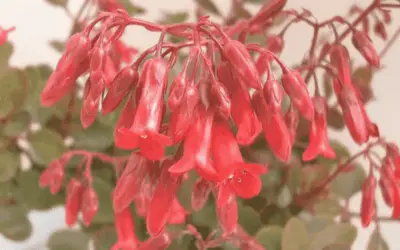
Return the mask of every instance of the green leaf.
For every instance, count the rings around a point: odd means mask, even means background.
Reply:
[[[213,228],[218,225],[218,221],[216,213],[216,209],[214,205],[210,203],[209,203],[199,211],[192,214],[192,220],[195,225],[202,226],[206,226],[212,228]]]
[[[336,108],[328,108],[327,113],[327,119],[328,125],[332,128],[336,130],[342,130],[345,126],[345,122],[343,116],[340,111]]]
[[[324,248],[334,244],[342,244],[351,245],[356,238],[357,234],[357,230],[355,226],[348,224],[342,223],[344,224],[336,224],[328,226],[314,236],[309,246],[308,250],[324,250]]]
[[[119,0],[119,2],[124,8],[128,13],[129,15],[134,16],[132,15],[137,15],[146,13],[146,10],[142,7],[132,3],[131,0]]]
[[[389,250],[389,247],[387,243],[383,238],[379,231],[375,230],[374,231],[371,235],[369,241],[368,240],[367,250]]]
[[[117,235],[114,226],[104,226],[106,227],[100,229],[94,234],[92,238],[93,240],[94,250],[110,250],[114,243],[116,243],[117,239]]]
[[[40,96],[42,91],[45,86],[46,82],[52,71],[50,67],[46,65],[40,65],[38,66],[29,66],[24,69],[24,73],[29,80],[29,89],[28,87],[29,94],[25,102],[25,110],[29,112],[34,120],[39,122],[42,124],[46,123],[51,116],[54,108],[46,108],[41,106],[40,101]]]
[[[239,216],[238,221],[239,223],[248,234],[253,235],[262,227],[262,225],[259,214],[252,208],[248,206],[243,206],[239,205]]]
[[[258,242],[267,249],[270,250],[281,250],[283,229],[281,227],[277,226],[267,226],[269,227],[264,227],[258,231],[255,237]]]
[[[16,205],[11,205],[7,206],[0,206],[0,233],[8,239],[14,241],[23,241],[27,239],[31,235],[32,231],[32,226],[27,216],[27,211],[20,206]]]
[[[62,53],[65,49],[65,42],[57,40],[54,40],[50,41],[50,46],[58,52]]]
[[[193,187],[195,183],[198,178],[198,176],[195,171],[191,171],[189,174],[189,178],[183,181],[183,182],[177,193],[177,197],[182,206],[187,210],[191,210],[192,209],[191,202]]]
[[[325,217],[324,216],[332,218],[336,216],[341,214],[342,210],[343,209],[338,200],[331,199],[327,199],[325,200],[321,200],[316,203],[314,208],[316,215]]]
[[[357,165],[352,172],[343,172],[340,174],[333,180],[332,185],[332,191],[336,194],[345,199],[349,198],[361,190],[362,185],[365,178],[366,178],[366,174],[364,169],[361,166]]]
[[[332,218],[315,216],[312,216],[309,221],[306,222],[306,227],[308,232],[310,236],[310,238],[314,236],[317,232],[318,233],[324,229],[328,226],[335,223]]]
[[[299,250],[306,249],[306,247],[309,241],[309,236],[304,222],[296,217],[292,217],[287,223],[284,228],[283,230],[282,241],[282,250]]]
[[[93,219],[93,223],[100,224],[109,223],[113,223],[114,221],[114,214],[112,202],[112,190],[113,188],[110,183],[103,180],[99,178],[95,177],[93,180],[93,187],[97,194],[99,199],[99,210]]]
[[[68,1],[69,0],[45,0],[49,3],[55,6],[64,7],[67,5]]]
[[[23,132],[27,131],[29,127],[30,123],[30,116],[28,112],[24,111],[20,111],[20,112],[13,114],[10,118],[10,122],[6,123],[2,130],[2,134],[6,136],[14,137],[19,135]]]
[[[49,209],[58,204],[62,204],[64,200],[61,195],[52,195],[48,188],[40,188],[39,184],[40,172],[34,169],[30,169],[32,170],[22,172],[18,175],[17,179],[17,183],[18,187],[15,192],[16,192],[16,197],[19,203],[25,206],[30,209],[45,210]]]
[[[113,130],[109,127],[99,123],[100,122],[95,122],[92,126],[87,129],[83,129],[72,133],[72,136],[75,140],[75,146],[78,148],[83,148],[87,150],[101,151],[109,147],[113,144]]]
[[[53,131],[48,129],[42,129],[36,133],[29,136],[28,139],[32,147],[34,155],[33,154],[33,159],[35,163],[43,165],[47,165],[52,161],[62,156],[66,149],[62,136]]]
[[[212,0],[196,0],[197,4],[201,7],[205,9],[205,10],[210,12],[218,16],[222,15],[221,14],[219,10]]]
[[[9,60],[12,54],[14,49],[13,45],[9,42],[6,42],[0,46],[0,78],[8,69]]]
[[[21,77],[21,71],[17,69],[10,69],[1,76],[0,77],[0,118],[6,116],[20,108],[24,100],[24,96],[25,96],[21,82],[22,78]]]
[[[89,249],[89,237],[81,231],[69,229],[63,229],[52,233],[47,243],[47,247],[51,250],[85,250]]]
[[[19,168],[20,164],[20,157],[18,153],[17,152],[9,151],[0,151],[0,163],[1,161],[0,170],[0,183],[9,181],[11,179],[15,176]]]
[[[327,99],[332,96],[333,92],[332,82],[331,77],[327,72],[325,75],[324,73],[323,80],[324,90],[324,94]]]
[[[0,200],[5,200],[14,199],[14,197],[15,189],[16,189],[12,179],[8,181],[0,183]]]
[[[165,12],[163,13],[163,17],[159,22],[159,23],[164,24],[172,24],[185,22],[188,19],[189,15],[187,12],[183,11],[179,12]]]

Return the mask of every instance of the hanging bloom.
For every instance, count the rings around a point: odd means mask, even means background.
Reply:
[[[285,91],[291,99],[292,103],[298,110],[303,117],[311,122],[313,120],[314,110],[313,104],[310,96],[308,92],[307,87],[298,71],[285,69],[282,78],[282,84]]]
[[[83,185],[78,179],[72,178],[69,182],[67,186],[66,194],[65,211],[65,220],[66,224],[70,227],[75,224],[79,212],[81,207],[83,191],[84,191],[84,187]]]
[[[260,77],[251,57],[250,53],[249,53],[244,45],[238,41],[229,39],[224,46],[224,54],[231,65],[240,78],[251,88],[259,89],[262,87],[261,84]]]
[[[181,177],[175,177],[169,173],[168,169],[173,163],[173,159],[166,159],[162,164],[161,169],[162,172],[150,203],[148,212],[146,218],[147,231],[153,236],[158,234],[162,231],[166,224],[168,220],[173,206],[173,202],[177,191],[180,186],[181,181]]]
[[[171,137],[174,144],[180,142],[186,135],[192,123],[195,118],[195,109],[199,101],[199,95],[197,87],[194,82],[190,82],[186,88],[186,92],[184,96],[182,101],[183,101],[181,105],[177,106],[171,114],[169,124],[169,134]]]
[[[99,200],[97,195],[95,191],[91,186],[85,188],[82,199],[81,208],[82,213],[83,217],[83,222],[85,226],[89,226],[91,223],[94,217],[97,213],[99,208]]]
[[[342,84],[349,88],[353,87],[352,81],[352,77],[350,61],[350,57],[347,48],[340,44],[335,44],[330,47],[330,65],[336,70],[337,74],[337,78],[333,78],[333,87],[334,91],[337,96],[340,94],[342,88]]]
[[[343,116],[346,123],[348,129],[354,141],[359,144],[365,143],[368,139],[369,134],[368,133],[367,126],[362,105],[356,93],[353,88],[343,87],[338,97],[338,102],[341,107],[343,112]]]
[[[315,110],[314,119],[310,127],[309,141],[309,145],[303,153],[303,157],[302,157],[304,161],[309,161],[315,159],[319,154],[326,158],[331,159],[336,158],[336,153],[332,148],[329,143],[327,132],[327,122],[326,117],[327,111],[327,107],[326,98],[319,96],[315,96],[313,99]]]
[[[254,109],[261,123],[263,128],[264,136],[270,147],[275,156],[279,159],[284,162],[288,162],[290,158],[291,154],[292,146],[291,134],[290,134],[281,111],[276,112],[272,112],[273,109],[267,105],[262,92],[258,91],[253,95],[253,99],[252,101]]]
[[[139,147],[142,154],[144,156],[151,160],[160,160],[164,155],[164,148],[172,144],[171,139],[167,136],[160,134],[159,130],[161,125],[162,117],[164,92],[167,84],[167,65],[163,59],[159,58],[148,59],[143,68],[143,72],[140,78],[139,84],[141,89],[140,99],[136,111],[132,126],[129,128],[119,128],[120,138],[116,139],[117,146],[123,149],[133,149]]]
[[[292,145],[294,144],[296,136],[297,129],[299,122],[299,115],[297,111],[291,103],[288,110],[286,113],[284,118],[289,132]]]
[[[228,123],[220,118],[216,118],[213,125],[212,146],[212,152],[214,163],[216,169],[221,183],[222,189],[226,187],[227,188],[240,197],[247,199],[251,198],[259,194],[262,184],[259,176],[267,172],[266,166],[260,164],[250,163],[245,163],[240,151],[239,146],[232,133]],[[220,205],[224,204],[227,200],[221,199]]]
[[[229,193],[231,194],[226,198],[226,202],[225,202],[220,206],[216,206],[218,220],[220,225],[222,228],[224,232],[224,234],[229,234],[235,231],[236,228],[238,223],[238,211],[237,202],[236,198],[233,193]]]
[[[129,93],[138,81],[139,75],[137,71],[130,66],[126,66],[116,75],[108,88],[107,94],[102,103],[102,114],[105,115],[110,113],[114,111],[117,107]]]
[[[273,113],[275,113],[281,110],[281,106],[283,98],[283,90],[280,84],[277,80],[275,80],[273,75],[270,75],[264,85],[263,92],[263,93],[266,103],[270,108]]]
[[[45,170],[41,175],[39,181],[40,186],[43,187],[49,186],[51,194],[55,194],[60,190],[64,176],[65,172],[64,171],[64,166],[69,159],[70,158],[60,158],[62,159],[57,159],[51,162]]]
[[[367,34],[368,33],[366,33],[362,31],[358,31],[354,33],[352,38],[352,42],[355,47],[361,54],[364,58],[370,65],[375,67],[378,68],[380,67],[380,60],[379,56],[374,47],[371,40]]]
[[[371,173],[364,182],[362,187],[362,191],[361,212],[361,220],[363,227],[367,227],[369,225],[375,214],[375,198],[376,180],[375,178]]]
[[[197,108],[197,112],[196,119],[190,128],[184,140],[184,150],[181,159],[174,163],[169,170],[171,173],[178,174],[186,173],[187,172],[194,168],[200,176],[208,180],[214,180],[217,174],[210,160],[210,155],[212,131],[212,127],[214,116],[214,109],[205,110],[204,106],[199,105]]]
[[[111,250],[135,250],[139,242],[135,234],[135,227],[133,218],[131,212],[130,208],[128,207],[119,212],[115,212],[115,226],[118,238],[117,242],[112,246]]]
[[[230,99],[234,100],[231,104],[231,115],[233,120],[238,127],[238,131],[236,135],[237,140],[240,145],[250,145],[261,131],[261,125],[251,105],[250,96],[246,87],[243,82],[234,75],[229,66],[226,62],[222,62],[219,66],[218,71],[218,76],[221,81],[227,88],[230,94]]]
[[[128,207],[132,201],[133,201],[140,190],[147,174],[149,170],[152,166],[150,161],[136,153],[132,153],[128,160],[125,168],[118,180],[113,194],[113,204],[115,212],[119,212]]]

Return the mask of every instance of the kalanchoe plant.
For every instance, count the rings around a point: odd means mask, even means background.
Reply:
[[[155,23],[132,17],[144,12],[143,8],[121,0],[85,0],[73,21],[71,35],[66,42],[52,40],[51,45],[62,53],[54,70],[45,65],[29,66],[23,69],[6,67],[13,46],[7,41],[8,33],[15,29],[0,28],[0,51],[6,66],[1,65],[0,122],[1,126],[0,159],[4,165],[0,175],[0,233],[9,239],[20,241],[29,237],[32,227],[26,215],[29,210],[50,208],[65,203],[65,221],[69,228],[79,224],[81,228],[57,231],[51,235],[48,244],[49,249],[89,249],[89,240],[96,250],[229,249],[253,250],[258,249],[350,249],[358,232],[351,222],[351,216],[361,217],[362,226],[376,228],[368,244],[368,249],[388,249],[379,229],[380,218],[377,214],[376,191],[380,191],[387,206],[392,209],[391,219],[400,219],[400,151],[396,144],[380,136],[378,125],[369,118],[365,105],[374,97],[371,86],[372,75],[382,66],[381,60],[400,33],[399,27],[379,54],[370,37],[374,34],[385,42],[390,34],[386,30],[399,3],[394,1],[373,0],[366,8],[354,5],[347,16],[334,16],[317,22],[310,11],[286,9],[287,0],[245,1],[232,1],[232,10],[225,18],[211,0],[197,0],[196,21],[187,23],[188,13],[166,13],[164,19]],[[306,23],[314,31],[309,51],[297,66],[288,66],[278,55],[290,44],[285,39],[285,32],[298,23]],[[140,26],[151,32],[159,32],[159,41],[141,52],[122,41],[121,37],[129,26]],[[363,148],[352,156],[344,145],[330,139],[328,128],[347,130],[354,141]],[[348,37],[365,62],[362,67],[354,68],[349,48],[343,43]],[[359,191],[362,196],[359,214],[349,213],[348,200]],[[32,166],[27,170],[19,170],[19,154],[29,158]],[[70,13],[66,1],[46,0]],[[260,4],[258,12],[250,13],[247,9],[247,1]],[[319,37],[324,30],[331,30],[335,36],[323,40]],[[364,157],[369,166],[363,168],[356,161]],[[317,70],[324,73],[323,85],[317,75]],[[41,124],[40,130],[30,129],[32,124]],[[213,21],[213,16],[221,16],[222,23]],[[282,29],[277,33],[272,33],[272,27]],[[21,140],[29,142],[26,148]]]

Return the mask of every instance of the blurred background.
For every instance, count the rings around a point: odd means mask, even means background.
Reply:
[[[10,63],[16,66],[22,66],[39,63],[45,63],[54,66],[60,55],[47,44],[51,40],[64,40],[68,35],[70,28],[71,20],[62,9],[47,4],[45,0],[1,0],[0,5],[0,25],[5,27],[16,26],[17,30],[9,36],[16,47]],[[400,40],[381,61],[385,68],[374,76],[373,85],[376,101],[370,103],[367,107],[368,112],[372,120],[377,123],[383,136],[389,138],[396,143],[400,143],[400,120],[399,111],[400,101],[399,97],[400,89],[399,67],[400,59]],[[0,235],[0,250],[41,250],[46,248],[45,244],[50,233],[57,229],[64,228],[64,214],[62,209],[58,208],[50,212],[31,212],[30,217],[33,224],[33,233],[31,238],[25,242],[17,244],[8,241]],[[324,19],[336,14],[346,14],[351,4],[358,3],[362,6],[369,4],[371,0],[361,0],[357,1],[349,0],[288,0],[288,7],[297,9],[303,7],[311,10],[318,19]],[[296,62],[302,57],[309,44],[312,30],[304,25],[296,25],[294,29],[290,29],[285,38],[287,45],[281,57],[286,63]],[[142,18],[149,20],[158,20],[165,11],[188,11],[193,15],[194,7],[193,0],[148,0],[135,2],[148,10]],[[158,38],[157,35],[140,29],[131,29],[125,38],[129,43],[143,49],[156,42]],[[400,249],[397,237],[400,231],[400,222],[382,222],[381,232],[392,250]],[[364,250],[373,227],[366,229],[361,228],[360,223],[353,219],[359,228],[357,240],[353,246],[354,250]],[[352,140],[347,131],[340,133],[333,131],[329,135],[349,146],[353,153],[360,149]],[[230,0],[217,0],[216,3],[222,12],[228,12]],[[351,200],[351,211],[358,212],[360,201],[359,194]],[[390,212],[384,205],[382,199],[379,199],[379,216],[388,216]],[[76,12],[80,5],[82,0],[69,0],[69,5],[72,12]],[[395,19],[388,33],[392,34],[400,23],[400,15],[393,15]],[[373,40],[379,51],[383,44],[378,40]],[[356,53],[356,63],[361,62],[361,57]]]

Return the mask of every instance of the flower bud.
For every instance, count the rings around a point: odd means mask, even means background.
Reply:
[[[232,66],[235,71],[243,81],[245,83],[251,88],[260,89],[261,87],[260,77],[251,57],[244,44],[240,43],[239,41],[233,40],[229,40],[224,46],[224,54],[229,62]]]
[[[366,33],[361,31],[358,31],[354,33],[352,38],[352,42],[356,49],[361,53],[364,58],[370,65],[375,67],[378,68],[380,67],[380,60],[379,56],[374,47],[371,40]]]
[[[84,188],[82,184],[79,180],[78,180],[74,178],[69,181],[69,182],[67,186],[66,195],[66,206],[65,204],[66,217],[65,215],[66,224],[71,227],[76,222],[78,214],[80,210]]]
[[[367,227],[369,225],[373,218],[375,214],[375,198],[376,180],[374,176],[373,175],[369,175],[365,180],[362,187],[362,191],[361,212],[361,219],[362,225],[363,227]]]
[[[84,192],[83,195],[82,200],[81,209],[83,216],[83,222],[85,226],[89,226],[91,223],[99,208],[99,200],[97,195],[95,191],[92,187],[87,187]]]

